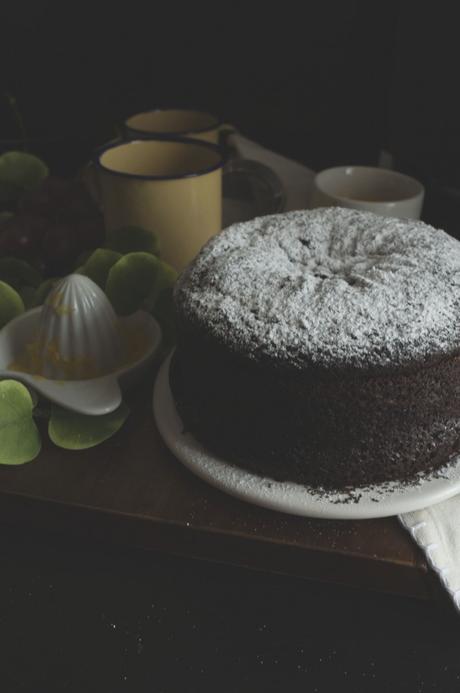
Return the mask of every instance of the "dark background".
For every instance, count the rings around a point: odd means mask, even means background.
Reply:
[[[0,53],[3,86],[0,101],[1,138],[16,138],[19,130],[4,95],[15,96],[32,148],[46,156],[57,172],[70,173],[89,156],[94,146],[113,136],[114,126],[127,116],[151,107],[182,106],[208,110],[235,124],[245,134],[318,170],[334,164],[375,164],[382,147],[393,154],[396,168],[420,177],[427,186],[426,220],[455,234],[459,212],[460,104],[457,73],[460,62],[455,3],[401,1],[329,0],[279,3],[221,2],[59,2],[55,0],[17,1],[2,7]]]
[[[460,217],[457,189],[460,185],[459,45],[453,3],[331,1],[292,3],[169,3],[163,2],[95,3],[44,1],[12,3],[2,8],[0,52],[2,87],[0,117],[2,148],[8,148],[19,133],[5,95],[14,94],[28,134],[29,146],[49,158],[56,170],[71,173],[125,116],[152,107],[180,105],[208,110],[235,124],[245,134],[316,169],[343,163],[376,163],[382,147],[394,154],[396,167],[417,175],[428,185],[425,218],[455,234]],[[430,604],[297,581],[99,546],[3,528],[0,550],[0,691],[6,691],[278,691],[460,691],[460,623],[449,604]]]
[[[0,51],[4,91],[15,95],[30,138],[63,135],[94,138],[128,115],[150,107],[181,105],[209,110],[236,124],[243,132],[316,168],[338,163],[375,162],[382,146],[423,166],[456,169],[460,147],[457,75],[459,52],[454,4],[445,3],[436,10],[433,3],[349,0],[275,4],[254,2],[206,3],[145,2],[113,3],[59,2],[55,0],[19,1],[4,7]],[[15,136],[17,130],[4,102],[2,110],[2,137]]]
[[[278,4],[241,2],[225,3],[139,3],[66,3],[46,0],[34,3],[17,2],[7,10],[11,30],[2,32],[2,64],[7,67],[6,88],[15,95],[29,134],[46,137],[62,133],[78,136],[92,136],[131,114],[153,106],[190,106],[214,112],[255,138],[317,167],[335,161],[373,161],[387,133],[387,96],[392,74],[398,14],[392,2],[379,4],[351,1],[332,1]]]
[[[460,620],[450,603],[424,602],[217,565],[95,544],[89,537],[79,543],[68,537],[39,536],[32,527],[21,533],[3,525],[0,540],[0,679],[2,693],[18,692],[125,693],[397,693],[457,693],[460,688]]]

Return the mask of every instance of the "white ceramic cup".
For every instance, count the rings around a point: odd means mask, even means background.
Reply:
[[[424,196],[424,187],[419,181],[404,174],[383,168],[360,166],[341,166],[323,170],[315,176],[314,185],[310,207],[333,206],[338,206],[373,212],[383,216],[420,219]]]

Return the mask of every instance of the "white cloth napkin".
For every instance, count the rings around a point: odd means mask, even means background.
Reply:
[[[451,597],[456,609],[460,612],[460,496],[455,496],[450,499],[421,510],[400,515],[399,519],[425,554],[429,564],[436,572]],[[231,136],[231,142],[241,157],[259,161],[273,169],[284,185],[287,203],[286,207],[287,211],[308,208],[315,173],[311,169],[271,151],[237,133]]]
[[[400,515],[399,519],[402,524],[410,533],[412,537],[425,554],[428,563],[437,574],[452,600],[456,609],[460,612],[460,499],[458,495],[442,502],[424,509]]]

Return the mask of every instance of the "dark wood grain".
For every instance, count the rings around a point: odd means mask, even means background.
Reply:
[[[103,445],[81,452],[65,452],[46,441],[36,462],[19,467],[1,467],[0,472],[0,516],[3,526],[8,523],[38,526],[44,530],[98,538],[123,545],[162,550],[183,555],[277,572],[427,598],[433,591],[422,556],[395,519],[344,522],[317,520],[290,516],[246,504],[222,493],[196,478],[177,461],[164,445],[155,426],[152,411],[152,378],[130,403],[131,414],[123,429]]]

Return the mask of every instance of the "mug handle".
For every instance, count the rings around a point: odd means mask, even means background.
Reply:
[[[237,133],[238,131],[236,127],[230,123],[222,123],[218,129],[219,141],[219,145],[223,153],[226,160],[229,160],[236,157],[237,153],[235,149],[229,142],[229,137],[233,134]]]
[[[237,128],[233,125],[230,123],[221,123],[219,127],[218,126],[219,135],[228,137],[228,135],[232,134],[237,132]]]
[[[251,186],[268,188],[272,201],[272,208],[266,212],[271,214],[285,212],[286,204],[286,191],[281,180],[275,172],[268,166],[258,161],[238,157],[238,158],[229,159],[223,167],[223,186],[233,184],[237,190],[244,190]]]

